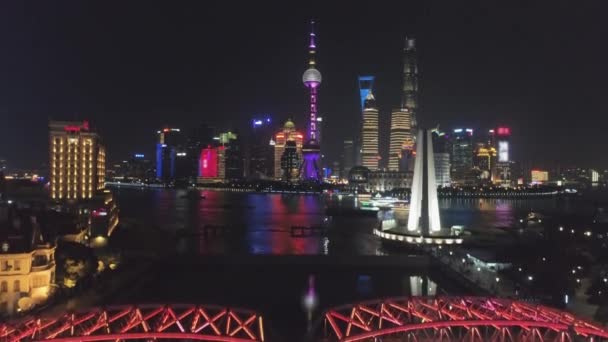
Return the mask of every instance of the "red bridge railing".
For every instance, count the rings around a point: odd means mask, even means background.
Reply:
[[[604,327],[579,319],[568,313],[542,306],[504,299],[475,297],[406,297],[367,302],[344,306],[328,310],[324,315],[325,325],[325,341],[374,341],[380,337],[387,341],[567,341],[602,341],[608,339],[608,330]]]
[[[0,341],[16,342],[21,341],[111,341],[140,339],[144,340],[161,339],[185,339],[190,340],[236,342],[264,341],[263,317],[252,311],[211,306],[187,305],[138,305],[136,306],[119,306],[93,309],[81,312],[66,314],[56,317],[36,317],[13,323],[0,323]]]

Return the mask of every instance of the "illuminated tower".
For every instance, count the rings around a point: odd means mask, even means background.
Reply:
[[[360,106],[361,113],[363,113],[365,102],[365,100],[370,92],[372,92],[375,76],[359,76],[358,81],[359,90],[360,94],[360,98],[361,108]],[[355,151],[354,158],[354,165],[362,165],[362,137],[360,134],[356,134],[354,141],[354,147]],[[358,116],[358,128],[362,127],[363,121],[362,116]]]
[[[50,193],[52,200],[75,200],[92,198],[96,191],[104,189],[105,185],[105,148],[100,142],[99,134],[89,130],[89,122],[68,122],[50,121],[49,126],[50,131],[49,138]]]
[[[411,114],[412,127],[417,127],[417,117],[416,119],[418,104],[418,74],[416,50],[415,43],[415,39],[406,37],[403,58],[403,83],[401,104],[401,108],[407,108]]]
[[[411,171],[413,167],[413,159],[414,139],[415,135],[413,131],[416,125],[417,94],[418,90],[418,76],[415,45],[415,40],[411,38],[406,38],[403,56],[403,70],[402,93],[400,107],[392,111],[391,116],[391,120],[388,169],[394,171]]]
[[[363,111],[363,121],[361,134],[362,138],[361,152],[362,158],[362,166],[366,167],[371,170],[377,170],[379,162],[378,158],[379,150],[379,113],[375,103],[375,99],[372,92],[370,91],[366,98]]]
[[[316,68],[315,53],[316,55],[316,48],[314,28],[314,20],[311,23],[311,30],[309,44],[309,55],[308,68],[303,74],[302,79],[305,86],[309,89],[310,95],[310,106],[309,127],[307,140],[302,149],[303,157],[301,177],[305,180],[312,180],[317,181],[321,180],[320,145],[317,128],[317,91],[322,79],[321,74]]]

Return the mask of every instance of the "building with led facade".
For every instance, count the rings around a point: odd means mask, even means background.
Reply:
[[[283,171],[281,165],[281,159],[285,150],[286,145],[287,141],[295,141],[296,145],[296,149],[297,153],[301,156],[302,152],[303,141],[304,137],[303,134],[296,131],[296,127],[293,121],[287,120],[284,125],[282,131],[275,134],[273,142],[274,146],[274,178],[278,180],[282,179],[283,175]]]
[[[388,169],[391,171],[408,171],[409,168],[413,169],[413,159],[414,140],[412,132],[412,118],[410,109],[406,108],[392,110],[391,117],[390,137],[389,150],[389,154]]]
[[[492,174],[492,179],[493,183],[499,185],[507,187],[512,184],[511,170],[510,141],[511,131],[509,127],[499,127],[494,130],[496,143],[497,157],[497,161]]]
[[[15,208],[5,205],[0,205],[0,316],[8,315],[29,310],[36,305],[42,305],[50,296],[52,287],[55,283],[55,245],[45,241],[35,217],[19,212]]]
[[[161,130],[157,131],[158,137],[156,148],[156,175],[157,179],[167,183],[174,181],[177,175],[176,170],[176,161],[177,153],[184,153],[185,149],[183,147],[183,136],[180,128],[164,128]]]
[[[376,106],[376,102],[373,94],[370,90],[365,100],[363,112],[363,117],[361,137],[362,137],[361,152],[362,165],[372,171],[379,169],[379,112]]]
[[[101,143],[99,135],[91,130],[87,121],[79,122],[51,121],[49,125],[49,166],[50,170],[49,181],[49,189],[51,200],[70,200],[89,199],[93,197],[96,191],[104,189],[105,185],[105,148]]]
[[[480,176],[482,180],[490,181],[492,178],[492,173],[495,168],[497,152],[494,146],[481,142],[476,145],[474,165],[480,172]]]
[[[358,85],[360,98],[360,112],[363,113],[365,101],[370,92],[372,92],[375,79],[375,76],[367,75],[369,76],[359,76],[358,81]],[[353,145],[354,149],[354,165],[361,165],[362,161],[361,149],[362,147],[362,137],[360,131],[355,134]],[[357,127],[362,127],[363,121],[362,115],[360,114],[357,116]],[[345,178],[348,174],[347,172]]]
[[[453,130],[451,142],[451,181],[459,185],[470,184],[470,177],[473,167],[473,130],[468,128],[466,129],[459,128]]]
[[[545,183],[549,181],[549,175],[548,171],[538,170],[531,170],[531,180],[532,184],[541,184]]]

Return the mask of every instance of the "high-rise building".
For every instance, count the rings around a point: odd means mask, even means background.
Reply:
[[[451,185],[450,168],[449,138],[445,133],[436,129],[432,131],[434,155],[434,160],[436,180],[437,186],[448,187]]]
[[[416,50],[414,38],[406,38],[403,54],[403,69],[402,92],[400,107],[391,111],[391,122],[389,148],[389,154],[388,169],[394,171],[413,171],[414,146],[415,136],[413,131],[416,124],[416,118],[418,91],[418,76]]]
[[[135,153],[127,164],[127,168],[125,176],[128,178],[133,179],[142,180],[150,178],[152,176],[153,166],[152,161],[143,154],[141,153]]]
[[[69,200],[88,199],[93,197],[96,191],[104,189],[105,185],[105,148],[101,143],[99,135],[91,130],[87,121],[79,122],[50,121],[49,126],[49,166],[50,170],[49,185],[51,198],[55,200]]]
[[[495,165],[495,170],[492,174],[493,178],[493,183],[499,185],[507,187],[511,185],[511,164],[512,162],[510,156],[510,139],[511,131],[509,127],[498,127],[495,131],[496,150],[497,150],[498,159]]]
[[[256,179],[265,179],[273,176],[273,149],[270,143],[273,137],[273,120],[269,116],[261,118],[253,118],[251,125],[251,129],[246,147],[245,170],[245,177]]]
[[[458,128],[453,131],[451,146],[452,147],[451,164],[451,174],[452,182],[461,185],[469,184],[473,165],[473,129],[464,129]]]
[[[187,164],[187,172],[192,180],[194,180],[199,177],[200,165],[200,155],[202,150],[208,146],[217,144],[213,138],[215,137],[215,128],[203,123],[189,131],[185,152],[187,153],[186,158]]]
[[[496,155],[497,155],[495,147],[485,142],[478,142],[476,146],[474,154],[475,156],[474,161],[474,165],[479,171],[481,180],[486,181],[490,181],[492,177],[492,173],[495,167],[496,161]]]
[[[388,169],[392,171],[410,171],[413,167],[411,160],[413,155],[414,141],[412,131],[412,118],[410,110],[407,108],[392,110],[391,117],[390,139],[389,148],[389,156]],[[407,168],[411,164],[411,169]]]
[[[275,179],[281,179],[283,176],[283,171],[281,167],[281,159],[286,146],[286,142],[291,141],[295,141],[297,153],[300,155],[302,154],[302,148],[304,136],[300,133],[296,131],[295,125],[292,120],[287,120],[284,125],[283,130],[279,132],[275,135],[275,139],[271,142],[274,144],[274,170],[273,174]]]
[[[301,162],[296,141],[294,140],[289,140],[285,143],[285,147],[281,157],[281,167],[282,175],[281,179],[287,181],[291,181],[299,178],[299,171]]]
[[[360,113],[363,113],[365,100],[371,91],[372,93],[375,77],[375,76],[367,75],[369,76],[359,76],[358,80],[358,84],[360,96]],[[362,165],[362,138],[360,134],[355,135],[354,144],[355,153],[354,158],[354,165]],[[363,123],[363,119],[362,116],[358,116],[358,127],[362,127]],[[347,177],[348,173],[344,176]]]
[[[353,140],[344,140],[344,144],[342,158],[341,173],[341,177],[347,179],[350,171],[350,170],[354,165],[354,159],[355,155],[354,144]]]
[[[321,74],[316,68],[316,36],[314,30],[314,21],[311,21],[312,26],[308,48],[309,52],[308,69],[303,73],[302,80],[304,84],[309,90],[309,116],[308,139],[302,149],[302,170],[299,175],[305,180],[309,180],[320,181],[322,176],[321,171],[321,150],[317,127],[318,99],[317,90],[322,80]]]
[[[377,170],[379,167],[379,112],[376,106],[376,102],[373,94],[370,90],[366,98],[363,111],[363,116],[362,131],[361,135],[362,139],[361,153],[362,157],[362,166],[366,167],[370,170]]]
[[[176,161],[177,153],[183,154],[185,151],[183,144],[183,136],[179,128],[164,128],[164,129],[157,131],[158,137],[158,141],[156,147],[156,178],[166,183],[173,182],[176,178]]]
[[[411,126],[416,128],[417,124],[418,92],[418,74],[417,55],[415,43],[415,39],[406,37],[404,50],[403,53],[403,73],[402,96],[401,108],[407,108],[411,116]]]
[[[220,147],[218,153],[220,157],[219,168],[219,175],[224,179],[239,179],[243,177],[243,157],[241,144],[237,134],[229,131],[220,134],[219,139]]]

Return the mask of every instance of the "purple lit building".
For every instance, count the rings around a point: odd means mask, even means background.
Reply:
[[[309,52],[308,68],[303,74],[302,79],[305,86],[309,89],[310,95],[310,109],[308,136],[306,141],[302,149],[303,156],[301,176],[302,180],[307,180],[320,181],[322,176],[321,171],[321,166],[320,139],[317,127],[317,115],[318,111],[317,104],[318,98],[317,91],[322,79],[321,74],[316,68],[315,56],[316,54],[316,48],[314,28],[314,20],[311,24],[312,27],[310,35]]]

